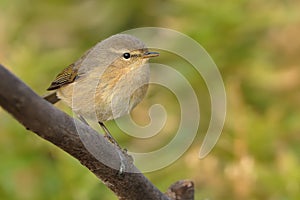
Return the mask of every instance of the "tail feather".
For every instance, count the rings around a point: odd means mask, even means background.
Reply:
[[[52,93],[43,97],[43,98],[52,104],[54,104],[60,100],[57,96],[55,91],[54,93]]]

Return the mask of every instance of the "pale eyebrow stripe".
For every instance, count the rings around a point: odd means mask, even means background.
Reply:
[[[115,49],[111,48],[109,49],[111,52],[118,53],[130,52],[130,50],[126,49]]]

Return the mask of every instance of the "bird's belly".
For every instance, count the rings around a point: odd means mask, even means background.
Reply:
[[[99,121],[106,121],[118,118],[123,116],[129,114],[132,109],[139,103],[141,102],[145,95],[148,87],[148,85],[144,85],[134,90],[136,91],[123,91],[125,90],[120,91],[117,89],[109,95],[99,95],[103,97],[101,98],[95,98],[95,109],[98,120]]]
[[[130,84],[125,81],[118,84],[113,87],[108,87],[106,82],[100,82],[96,87],[85,87],[88,85],[83,81],[79,82],[79,81],[60,88],[57,92],[58,97],[65,102],[68,106],[72,108],[73,112],[87,119],[95,121],[95,120],[103,122],[121,117],[121,116],[129,114],[132,109],[143,99],[147,91],[148,85],[148,77],[139,84],[134,84],[138,88],[129,87]],[[130,79],[131,81],[134,79]]]

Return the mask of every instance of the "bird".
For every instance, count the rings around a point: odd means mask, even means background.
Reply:
[[[61,100],[65,103],[78,115],[79,119],[87,124],[86,120],[96,120],[104,131],[105,136],[112,142],[116,142],[104,124],[105,121],[113,120],[128,114],[134,107],[140,103],[145,96],[148,88],[150,76],[150,69],[148,61],[150,58],[159,56],[159,52],[150,51],[142,41],[136,37],[128,34],[116,34],[103,40],[87,51],[83,56],[60,72],[52,82],[47,90],[54,92],[44,97],[44,99],[53,104]]]

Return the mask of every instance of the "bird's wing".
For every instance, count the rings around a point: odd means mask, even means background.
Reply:
[[[57,75],[55,79],[51,84],[47,90],[54,90],[59,88],[63,86],[71,83],[75,81],[75,79],[79,76],[78,71],[82,63],[87,56],[93,49],[92,47],[91,49],[86,52],[79,60],[74,63],[73,63],[66,68],[60,73]],[[80,74],[81,77],[84,74]]]
[[[77,76],[78,68],[74,66],[76,65],[73,63],[66,68],[60,73],[56,76],[55,80],[52,82],[50,86],[47,90],[54,90],[59,88],[67,84],[74,82],[74,81]]]

